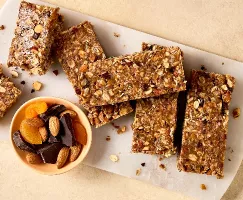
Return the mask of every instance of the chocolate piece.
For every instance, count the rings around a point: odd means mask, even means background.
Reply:
[[[64,145],[60,143],[53,143],[51,144],[46,144],[43,148],[39,149],[38,153],[40,154],[44,163],[48,163],[55,164],[57,160],[57,157],[59,152],[62,148],[63,146],[64,148]]]
[[[62,143],[68,146],[72,146],[76,144],[76,140],[74,135],[74,131],[71,116],[70,118],[70,114],[66,113],[68,114],[64,114],[60,119],[62,127],[61,137]]]
[[[34,153],[36,153],[35,151],[31,146],[31,145],[24,141],[24,140],[21,135],[19,130],[17,131],[13,134],[13,140],[15,144],[19,149]]]
[[[50,118],[52,116],[56,116],[58,117],[60,113],[61,113],[66,110],[66,107],[63,105],[55,105],[49,108],[48,109],[45,113],[39,115],[39,116],[43,121],[47,122]]]
[[[61,142],[61,139],[58,137],[54,137],[54,136],[50,134],[50,137],[48,139],[48,143],[54,143]]]

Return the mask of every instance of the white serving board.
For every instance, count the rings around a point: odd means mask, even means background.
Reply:
[[[114,123],[121,125],[127,125],[129,131],[119,136],[111,125],[107,125],[97,129],[93,129],[93,143],[90,152],[84,162],[85,164],[124,176],[134,178],[152,183],[167,189],[177,191],[197,199],[220,199],[227,189],[235,176],[243,157],[243,138],[241,124],[243,124],[243,116],[236,120],[230,117],[227,147],[231,147],[234,151],[234,154],[227,150],[225,165],[225,176],[223,180],[218,180],[214,177],[190,173],[178,172],[176,165],[176,156],[164,160],[160,162],[156,156],[131,153],[132,131],[130,127],[133,121],[133,115],[129,115],[118,120]],[[184,63],[186,74],[192,69],[200,69],[200,65],[204,65],[208,70],[220,73],[227,73],[232,75],[236,78],[237,82],[232,101],[230,111],[235,107],[243,108],[242,104],[243,94],[243,64],[239,62],[225,58],[193,48],[173,42],[154,36],[124,27],[73,11],[65,9],[61,9],[61,13],[65,16],[66,27],[75,25],[86,20],[90,21],[94,25],[96,33],[105,51],[107,56],[117,56],[123,54],[129,54],[140,50],[142,42],[156,43],[167,46],[179,46],[184,52],[185,61]],[[14,113],[25,101],[38,96],[52,96],[64,98],[77,104],[78,100],[72,88],[60,66],[56,63],[45,76],[30,76],[25,72],[18,70],[21,74],[18,79],[12,79],[23,92],[23,94],[15,105],[0,122],[0,140],[8,140],[9,136],[9,125]],[[0,24],[6,25],[6,29],[0,32],[0,62],[6,66],[8,51],[14,31],[20,0],[8,0],[0,12]],[[44,88],[40,92],[30,93],[32,84],[36,80],[40,81],[44,84]],[[117,154],[120,158],[119,162],[114,163],[108,159],[111,154]],[[137,168],[142,168],[142,172],[140,176],[136,176],[135,172]],[[199,188],[203,182],[208,188],[205,192]],[[159,168],[160,163],[165,163],[167,170],[165,171]],[[55,76],[52,72],[55,68],[59,70],[59,75]],[[111,141],[107,142],[105,139],[107,135],[111,136]],[[27,81],[24,86],[19,83],[23,80]],[[114,37],[114,32],[119,33],[120,37]],[[146,167],[140,167],[142,162],[146,163]],[[4,71],[9,75],[9,70],[5,67]],[[47,4],[39,1],[31,1],[41,4]]]

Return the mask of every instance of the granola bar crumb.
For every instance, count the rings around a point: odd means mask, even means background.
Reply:
[[[114,36],[116,37],[120,37],[120,34],[114,32]]]
[[[121,127],[117,125],[116,125],[113,121],[111,124],[114,128],[119,129]]]
[[[111,140],[110,136],[107,136],[106,139],[106,141],[110,141]]]
[[[42,87],[42,83],[37,81],[36,80],[33,84],[33,88],[35,91],[39,91]]]
[[[141,168],[138,168],[136,171],[136,176],[139,176],[141,173]]]
[[[160,156],[159,161],[161,161],[165,158],[163,157],[161,157]]]
[[[58,70],[54,70],[53,73],[57,76],[59,74]]]
[[[160,164],[159,167],[164,170],[166,171],[166,166],[164,164]]]
[[[5,26],[4,25],[0,25],[0,30],[4,30],[5,28]]]
[[[17,78],[19,75],[17,71],[13,70],[10,71],[10,72],[12,76],[12,78]]]
[[[224,65],[224,62],[222,62],[222,65]]]
[[[235,119],[239,117],[240,117],[240,108],[235,108],[232,113],[233,115],[234,120]]]
[[[120,127],[117,131],[118,134],[122,134],[127,130],[126,126],[121,126],[123,127]]]
[[[141,163],[141,166],[144,167],[145,167],[146,163]]]
[[[118,162],[119,161],[119,157],[116,155],[110,155],[110,157],[109,157],[112,162]]]
[[[206,190],[207,188],[205,184],[201,184],[201,186],[200,186],[202,190]]]

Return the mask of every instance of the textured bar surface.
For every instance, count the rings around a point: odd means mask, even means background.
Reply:
[[[12,106],[16,101],[19,96],[20,96],[21,92],[19,89],[15,87],[13,83],[11,82],[9,78],[4,75],[2,69],[0,65],[0,118],[2,118],[6,113],[8,109],[12,107]]]
[[[224,165],[227,133],[228,132],[229,106],[234,86],[235,86],[235,79],[229,75],[225,75],[193,70],[191,80],[191,87],[189,90],[187,97],[187,104],[184,124],[183,131],[181,152],[178,161],[178,168],[180,171],[193,172],[201,174],[215,175],[218,178],[222,178]]]
[[[17,66],[22,68],[28,71],[33,74],[37,74],[41,75],[45,74],[50,67],[52,62],[51,53],[51,49],[56,35],[57,35],[59,13],[58,15],[59,8],[53,8],[45,6],[33,4],[28,2],[22,1],[20,5],[19,13],[18,15],[17,26],[15,30],[15,37],[13,38],[9,53],[8,64],[9,67],[13,66]]]
[[[60,37],[57,42],[57,47],[56,51],[57,57],[62,66],[63,69],[74,88],[76,93],[80,99],[81,90],[82,86],[88,84],[84,81],[80,81],[80,74],[83,66],[101,59],[105,59],[105,55],[103,50],[96,36],[92,25],[88,22],[84,22],[65,31],[61,33]],[[97,127],[104,125],[115,119],[117,119],[122,116],[131,113],[133,110],[129,102],[118,103],[120,104],[93,107],[89,107],[85,106],[88,111],[88,117],[91,124]]]
[[[182,62],[183,60],[182,51],[177,47],[166,47],[160,50],[142,52],[124,56],[110,58],[105,60],[101,60],[81,67],[80,82],[85,83],[82,85],[81,96],[81,102],[83,105],[94,106],[113,104],[126,101],[157,96],[164,94],[182,91],[186,89],[186,84]]]

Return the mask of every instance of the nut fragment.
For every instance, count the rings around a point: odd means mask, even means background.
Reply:
[[[39,132],[41,136],[43,142],[45,142],[48,138],[48,133],[46,127],[40,127],[39,130]]]
[[[141,173],[141,168],[138,168],[136,171],[136,176],[139,176]]]
[[[199,105],[199,102],[198,101],[194,101],[194,108],[197,109],[198,109]]]
[[[10,72],[13,78],[17,78],[19,75],[17,71],[13,70],[10,71]]]
[[[126,126],[123,126],[121,127],[117,130],[118,135],[119,134],[121,134],[125,132],[126,130]]]
[[[116,162],[120,161],[119,160],[119,157],[116,155],[110,155],[110,157],[109,157],[111,161]]]
[[[0,93],[5,93],[6,91],[6,89],[4,87],[0,86]]]
[[[77,144],[76,146],[71,146],[70,149],[70,157],[69,158],[70,162],[74,162],[78,157],[80,153],[82,148],[81,144]]]
[[[49,120],[49,128],[50,132],[53,136],[57,136],[59,132],[60,128],[60,124],[59,120],[56,116],[52,116]]]
[[[220,87],[224,90],[228,90],[228,89],[227,85],[223,85]]]
[[[37,33],[41,33],[43,29],[43,26],[39,24],[35,26],[34,31]]]
[[[205,184],[201,184],[201,186],[200,186],[202,190],[206,190],[207,188]]]
[[[42,161],[41,157],[37,154],[29,152],[26,154],[26,159],[28,163],[33,164],[38,164],[42,163]]]
[[[42,85],[43,84],[37,81],[35,81],[32,86],[34,87],[32,88],[36,91],[39,91],[41,89]]]
[[[85,64],[84,64],[80,67],[79,71],[80,69],[80,72],[86,72],[88,68],[89,67]]]
[[[58,169],[62,168],[65,164],[68,158],[70,149],[67,147],[63,147],[60,151],[58,155],[56,164]]]
[[[236,119],[237,118],[240,116],[240,108],[235,108],[232,113],[234,118]]]
[[[68,113],[72,119],[76,117],[77,117],[77,113],[75,111],[71,110],[67,110],[63,112],[60,114],[60,117],[64,116],[63,115]]]
[[[188,158],[193,161],[197,161],[197,156],[193,154],[189,154]]]

